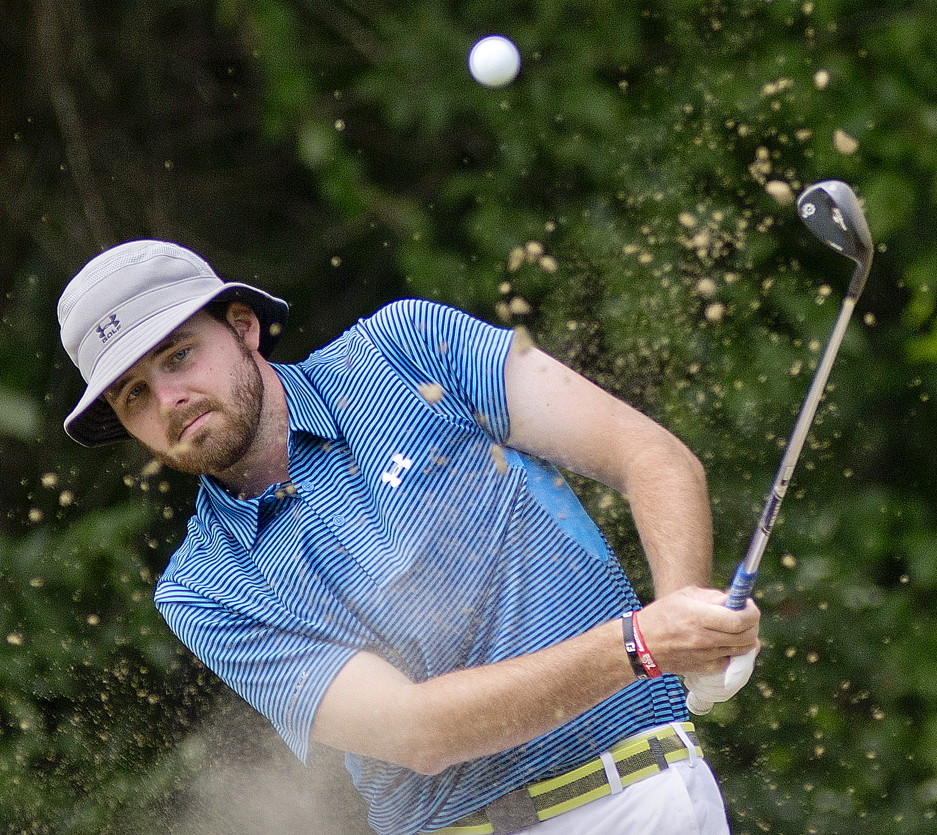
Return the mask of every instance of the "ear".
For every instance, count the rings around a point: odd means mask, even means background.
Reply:
[[[260,338],[260,322],[252,308],[242,302],[235,301],[230,303],[225,315],[226,320],[239,336],[249,350],[254,351],[259,350]]]

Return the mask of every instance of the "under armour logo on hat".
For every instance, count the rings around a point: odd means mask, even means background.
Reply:
[[[96,330],[102,343],[105,343],[120,330],[120,323],[116,315],[113,313],[97,325]]]

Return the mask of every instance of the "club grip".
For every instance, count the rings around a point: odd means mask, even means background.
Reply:
[[[755,582],[757,576],[757,572],[749,573],[745,571],[744,563],[738,567],[728,593],[728,598],[725,604],[726,608],[734,610],[741,610],[745,608],[747,600],[751,595]]]

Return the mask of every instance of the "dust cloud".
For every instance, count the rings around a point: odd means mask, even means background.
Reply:
[[[171,820],[161,821],[161,830],[178,835],[319,835],[374,835],[366,821],[366,807],[354,788],[340,752],[323,746],[312,746],[308,765],[301,764],[287,748],[266,720],[232,696],[221,704],[201,730],[182,743],[185,757],[202,765],[195,780],[181,791],[185,798],[183,808],[174,812]]]

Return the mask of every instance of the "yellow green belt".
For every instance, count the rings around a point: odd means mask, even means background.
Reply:
[[[485,807],[462,818],[444,828],[434,831],[433,835],[504,835],[546,820],[611,794],[611,789],[602,759],[597,757],[578,767],[558,776],[533,783],[515,790]],[[668,769],[670,763],[690,758],[690,752],[672,725],[666,725],[648,734],[623,740],[609,750],[624,787]],[[698,754],[702,756],[693,723],[679,723]]]

